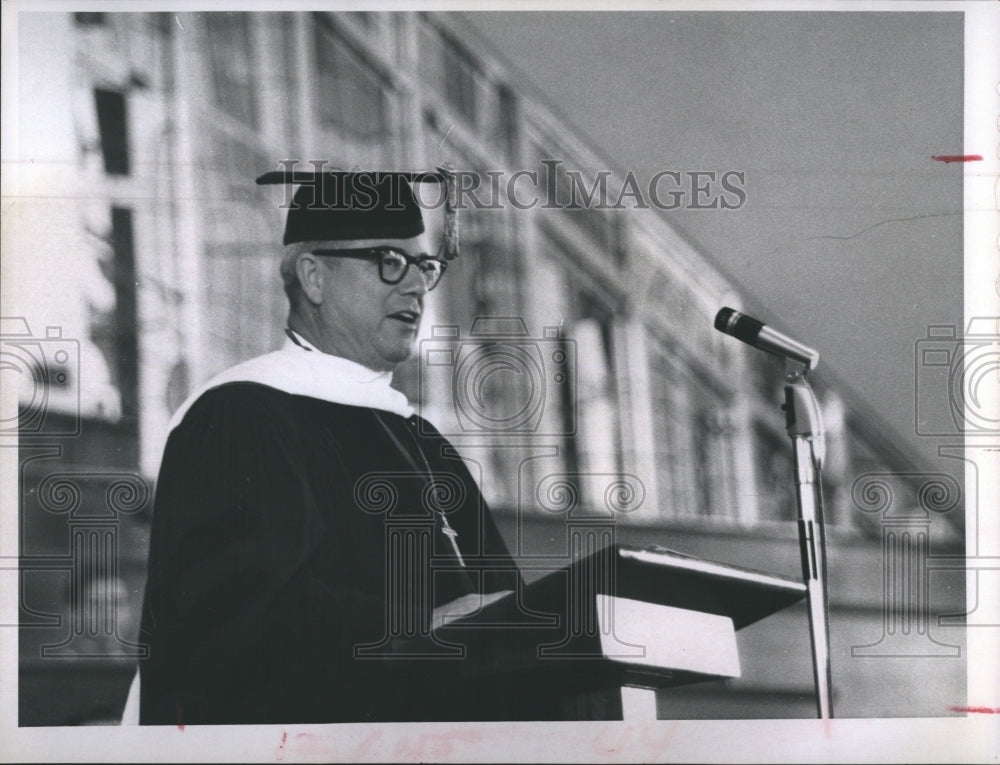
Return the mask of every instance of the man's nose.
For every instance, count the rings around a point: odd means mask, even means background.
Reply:
[[[402,281],[399,286],[400,291],[404,294],[415,294],[421,297],[428,292],[426,283],[419,269],[416,265],[411,265],[408,269]]]

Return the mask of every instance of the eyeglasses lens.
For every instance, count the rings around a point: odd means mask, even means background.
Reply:
[[[407,258],[400,253],[391,250],[381,251],[379,264],[382,279],[389,283],[398,283],[404,278],[409,264]],[[437,260],[422,260],[416,264],[428,290],[433,289],[437,284],[443,273],[443,264]]]
[[[391,283],[401,281],[404,276],[408,266],[406,259],[401,254],[391,251],[385,251],[380,254],[380,265],[383,279]]]

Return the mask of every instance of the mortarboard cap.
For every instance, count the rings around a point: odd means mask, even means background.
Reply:
[[[258,185],[281,184],[298,184],[289,206],[283,244],[306,241],[334,241],[358,239],[402,239],[420,235],[425,229],[421,206],[445,204],[443,257],[450,260],[458,255],[457,217],[454,208],[454,174],[443,167],[430,171],[323,171],[286,169],[268,172],[255,179]],[[443,193],[419,201],[411,186],[417,183],[442,183]]]

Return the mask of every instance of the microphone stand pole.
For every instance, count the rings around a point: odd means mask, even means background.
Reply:
[[[833,717],[828,620],[826,550],[822,500],[821,471],[825,448],[822,418],[817,400],[805,377],[807,369],[802,365],[788,360],[786,367],[785,402],[782,407],[786,416],[786,430],[792,440],[798,513],[798,524],[803,576],[807,589],[807,599],[818,717],[826,721]]]

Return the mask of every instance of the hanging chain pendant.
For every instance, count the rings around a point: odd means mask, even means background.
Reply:
[[[449,540],[460,565],[464,568],[465,564],[457,543],[458,532],[451,527],[445,515],[442,511],[438,511],[442,521],[442,531]]]

